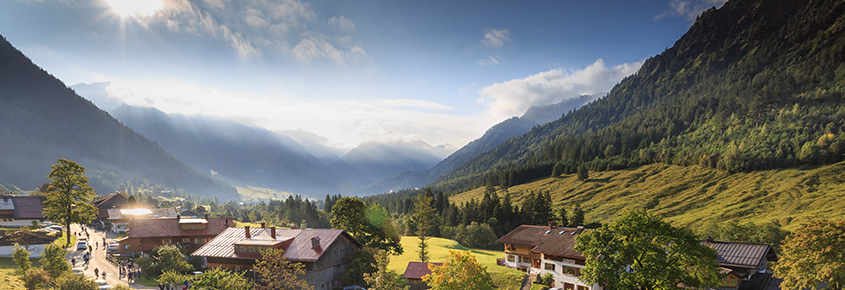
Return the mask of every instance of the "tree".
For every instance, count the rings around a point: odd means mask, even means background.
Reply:
[[[15,243],[13,253],[13,259],[17,266],[21,269],[24,274],[29,270],[31,266],[31,262],[29,258],[31,253],[26,248],[22,247]]]
[[[194,276],[192,287],[192,289],[251,289],[251,283],[243,275],[243,273],[235,273],[224,270],[219,267],[215,267],[201,274]]]
[[[64,159],[59,159],[56,165],[51,166],[52,170],[48,176],[51,180],[47,195],[47,199],[44,204],[43,211],[45,218],[61,224],[65,226],[67,239],[66,245],[70,245],[71,239],[70,224],[75,223],[87,224],[97,216],[97,209],[89,203],[96,197],[93,189],[88,186],[88,179],[84,174],[85,168],[72,161]]]
[[[782,247],[782,253],[778,262],[774,268],[774,276],[784,279],[780,286],[785,289],[818,289],[819,283],[829,284],[828,289],[841,289],[845,284],[845,233],[845,219],[836,221],[814,221],[787,237]]]
[[[428,262],[429,258],[429,251],[427,242],[428,238],[427,235],[430,227],[434,209],[431,206],[432,198],[425,194],[418,194],[414,207],[415,209],[413,218],[417,228],[417,234],[420,241],[418,250],[420,261],[424,262]]]
[[[589,179],[589,173],[587,167],[583,164],[582,164],[577,167],[577,179],[580,180],[585,181]]]
[[[41,255],[41,259],[40,260],[42,269],[48,272],[53,279],[57,279],[64,273],[70,273],[70,265],[67,260],[64,259],[67,252],[64,248],[55,244],[48,244],[44,249]]]
[[[559,218],[560,226],[567,227],[565,226],[569,226],[569,222],[568,220],[566,208],[562,207],[559,209]]]
[[[364,273],[363,278],[370,287],[371,290],[394,290],[399,289],[408,290],[410,286],[403,286],[403,277],[394,271],[387,268],[389,263],[389,256],[384,250],[379,250],[376,254],[375,258],[376,262],[372,266],[378,270],[374,273]]]
[[[20,278],[23,282],[24,286],[27,290],[44,289],[47,283],[51,280],[48,272],[40,268],[31,268]]]
[[[142,272],[150,276],[158,276],[165,272],[187,273],[189,271],[194,267],[185,260],[185,255],[180,248],[174,245],[162,245],[154,247],[149,256],[137,259],[137,263],[141,267]]]
[[[577,237],[574,249],[586,257],[586,264],[579,279],[590,284],[597,283],[611,289],[675,289],[679,283],[692,287],[703,287],[720,283],[716,250],[699,243],[697,236],[688,229],[675,227],[652,216],[642,209],[626,211],[617,220],[598,229],[584,232]]]
[[[341,280],[348,285],[356,285],[367,286],[367,282],[363,279],[366,273],[373,273],[377,271],[375,265],[377,262],[375,258],[377,254],[380,250],[368,247],[362,248],[348,252],[347,258],[350,262],[344,271],[341,277]]]
[[[265,290],[286,289],[294,290],[301,289],[314,289],[305,280],[300,278],[305,275],[305,267],[303,264],[289,261],[284,258],[284,251],[280,249],[274,249],[270,248],[261,251],[262,258],[254,265],[255,272],[261,277],[260,282],[255,286],[259,289]]]
[[[99,288],[97,284],[94,280],[88,278],[84,275],[80,275],[69,272],[65,272],[55,280],[55,282],[57,289],[68,290],[91,290]]]
[[[399,243],[400,239],[394,228],[385,209],[376,203],[368,208],[362,200],[356,197],[342,197],[336,201],[332,209],[332,217],[330,221],[332,228],[342,229],[349,233],[365,247],[371,247],[388,251],[392,254],[401,254],[403,251],[401,244]]]
[[[470,251],[459,251],[449,250],[450,257],[440,266],[433,264],[429,264],[429,268],[432,273],[423,277],[423,281],[427,283],[433,290],[461,290],[468,289],[491,290],[496,288],[489,273],[487,272],[486,267],[478,263]]]
[[[575,208],[574,208],[572,213],[572,217],[570,220],[570,224],[573,226],[579,226],[584,224],[584,213],[580,206],[581,205],[576,204]]]
[[[175,271],[165,271],[154,280],[165,284],[169,283],[175,285],[181,285],[185,282],[191,280],[192,277]]]

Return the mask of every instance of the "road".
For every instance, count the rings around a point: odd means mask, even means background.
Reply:
[[[72,267],[79,267],[84,268],[84,273],[89,277],[94,277],[94,269],[97,269],[101,278],[103,270],[107,273],[105,280],[111,285],[116,285],[120,284],[127,285],[134,289],[159,289],[156,287],[150,287],[137,283],[128,284],[125,274],[119,277],[119,272],[116,266],[107,261],[106,257],[105,246],[103,243],[104,237],[107,242],[116,238],[116,233],[100,231],[88,228],[88,237],[89,245],[94,246],[97,242],[97,246],[91,250],[92,257],[86,265],[82,256],[86,251],[76,249],[76,245],[72,246],[68,251],[66,258],[69,261],[74,258],[77,264]],[[80,237],[81,227],[75,223],[70,229]]]

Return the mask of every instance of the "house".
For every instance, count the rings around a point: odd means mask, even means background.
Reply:
[[[129,223],[132,219],[153,218],[176,218],[177,215],[174,209],[168,208],[163,209],[159,208],[145,209],[147,208],[137,208],[133,209],[108,209],[108,223],[112,231],[116,233],[122,233],[129,230]]]
[[[58,238],[46,234],[42,232],[24,231],[5,231],[0,237],[0,257],[13,257],[14,245],[18,244],[26,249],[30,251],[30,258],[38,258],[41,254],[46,246],[53,243]]]
[[[39,222],[43,219],[42,206],[43,198],[36,196],[24,196],[0,195],[0,226],[7,227],[13,227],[32,226],[33,221]]]
[[[597,284],[588,285],[578,279],[581,270],[585,264],[585,257],[573,249],[575,244],[575,238],[585,229],[579,226],[578,228],[545,226],[521,225],[496,241],[504,244],[506,258],[501,262],[505,266],[518,269],[541,276],[552,273],[554,280],[553,287],[558,287],[568,290],[599,290],[603,288]]]
[[[437,266],[442,266],[442,263],[411,262],[410,261],[403,275],[403,278],[407,279],[411,290],[422,290],[431,288],[422,280],[423,277],[432,273],[430,269],[428,268],[429,264],[433,264]]]
[[[191,255],[205,258],[209,267],[220,267],[236,271],[248,271],[247,276],[255,279],[255,274],[252,269],[257,260],[261,259],[260,251],[269,248],[284,249],[284,258],[290,261],[301,263],[305,266],[304,279],[317,290],[333,289],[344,285],[340,278],[348,262],[347,257],[349,252],[363,247],[351,235],[341,229],[285,229],[267,228],[253,228],[247,227],[241,228],[229,227]]]
[[[736,242],[715,241],[710,238],[700,243],[714,249],[717,253],[717,260],[720,266],[721,277],[722,281],[719,290],[758,289],[779,289],[780,280],[772,277],[772,271],[769,267],[770,262],[777,261],[777,257],[771,246],[767,244]]]
[[[229,217],[182,218],[177,216],[176,218],[139,218],[130,220],[128,235],[125,239],[118,240],[120,254],[131,254],[151,251],[154,247],[162,245],[180,245],[186,248],[186,252],[190,254],[222,232],[231,225],[235,225]]]
[[[116,192],[111,194],[106,195],[94,201],[92,205],[98,209],[97,219],[104,222],[108,221],[109,216],[108,211],[110,209],[120,209],[125,207],[128,203],[128,198],[124,195],[119,192]]]

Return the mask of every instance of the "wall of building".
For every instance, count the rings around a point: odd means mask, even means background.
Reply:
[[[31,245],[29,246],[30,256],[32,258],[39,258],[41,254],[46,246],[47,245]],[[0,257],[12,257],[13,252],[14,250],[14,246],[0,246]]]
[[[32,226],[32,222],[35,221],[39,221],[36,219],[12,219],[9,221],[0,221],[0,226],[5,227],[15,227]]]

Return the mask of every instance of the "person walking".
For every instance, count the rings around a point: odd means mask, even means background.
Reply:
[[[97,268],[94,269],[95,277],[95,278],[99,276],[99,269]]]

